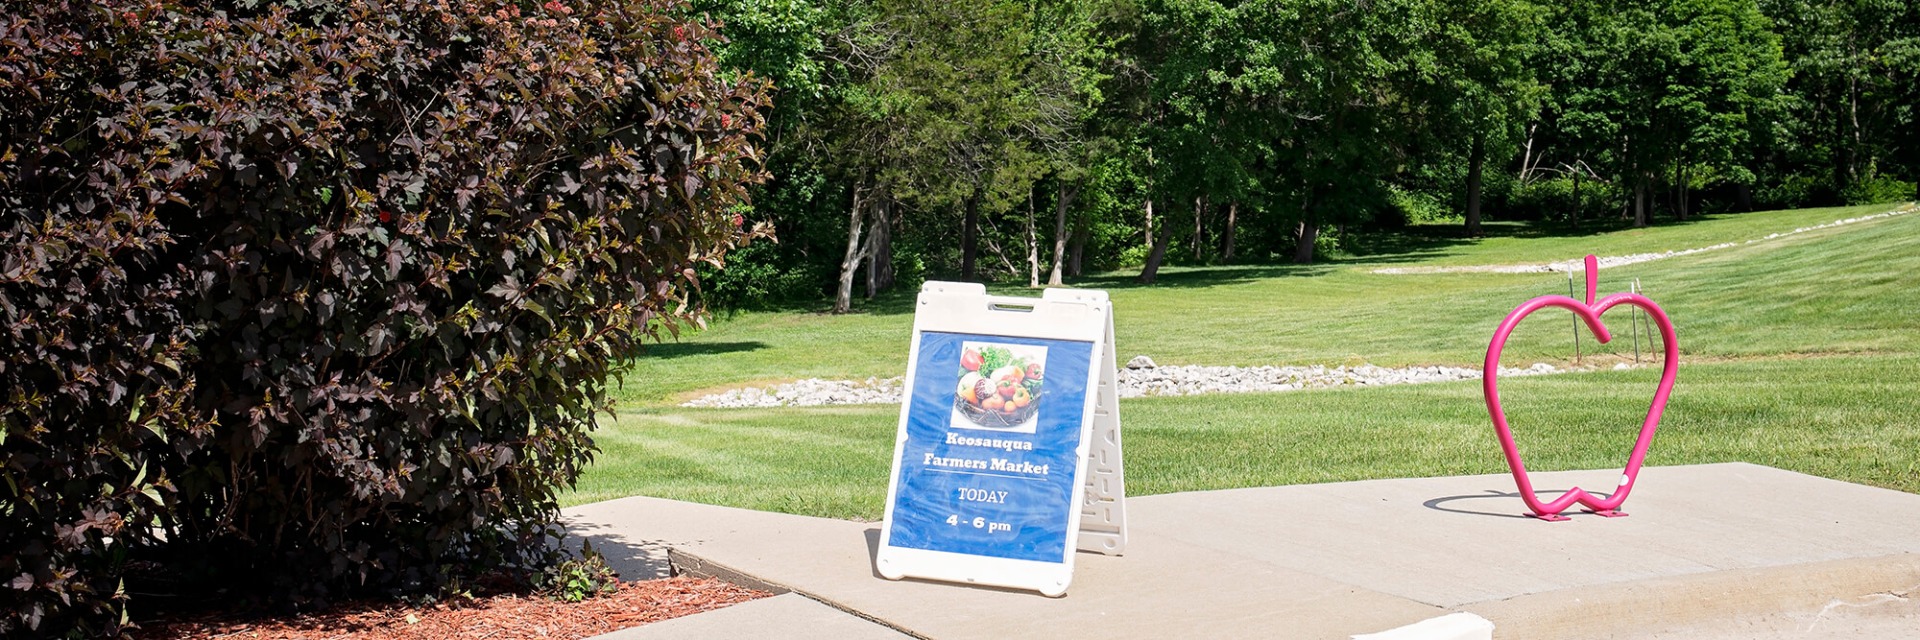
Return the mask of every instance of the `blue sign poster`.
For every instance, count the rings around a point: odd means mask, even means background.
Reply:
[[[1095,345],[1089,342],[924,331],[920,338],[905,415],[905,440],[899,448],[898,470],[888,531],[889,546],[1060,564],[1070,551],[1074,537],[1069,516],[1080,508],[1081,492],[1075,481],[1088,402],[1088,384]]]
[[[1076,548],[1116,556],[1126,545],[1110,304],[1103,291],[1049,289],[1039,298],[991,296],[977,283],[927,282],[918,297],[894,459],[875,571],[885,579],[919,578],[1035,590],[1050,596],[1064,595],[1072,578]]]

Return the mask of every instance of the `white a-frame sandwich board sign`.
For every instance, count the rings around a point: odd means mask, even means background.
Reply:
[[[919,293],[886,510],[876,561],[876,572],[889,579],[909,577],[1034,590],[1050,596],[1064,595],[1071,580],[1076,549],[1118,556],[1126,547],[1124,495],[1111,306],[1104,291],[1049,289],[1039,298],[989,296],[979,283],[928,282]]]

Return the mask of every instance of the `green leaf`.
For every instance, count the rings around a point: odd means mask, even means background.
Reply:
[[[530,298],[522,301],[524,308],[530,311],[543,320],[546,321],[549,326],[553,326],[553,322],[545,307]]]

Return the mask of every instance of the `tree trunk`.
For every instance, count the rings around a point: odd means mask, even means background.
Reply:
[[[1150,247],[1155,245],[1153,201],[1149,198],[1145,202],[1144,208],[1145,212],[1144,237],[1146,245]]]
[[[1230,262],[1235,258],[1235,234],[1237,223],[1237,201],[1230,201],[1229,211],[1226,223],[1222,255],[1222,260]]]
[[[1828,202],[1818,203],[1823,205],[1844,204],[1843,195],[1848,188],[1849,167],[1851,163],[1844,140],[1846,140],[1844,120],[1836,115],[1833,135],[1836,149],[1831,158],[1832,168],[1831,180],[1833,189],[1832,200]]]
[[[1090,214],[1084,211],[1076,217],[1075,227],[1069,252],[1070,256],[1068,264],[1067,277],[1079,277],[1084,274],[1083,265],[1084,250],[1090,239],[1091,232],[1088,218]]]
[[[1319,223],[1315,220],[1314,209],[1316,199],[1310,189],[1302,203],[1301,220],[1296,229],[1296,238],[1293,262],[1297,264],[1311,264],[1314,250],[1320,228]]]
[[[1849,114],[1851,138],[1849,148],[1851,150],[1849,156],[1852,161],[1848,164],[1850,182],[1860,179],[1860,172],[1858,168],[1858,151],[1863,145],[1863,129],[1860,123],[1859,113],[1860,109],[1860,94],[1857,77],[1853,74],[1849,74],[1850,102]]]
[[[863,204],[862,193],[865,174],[854,183],[850,212],[847,247],[841,264],[835,301],[832,310],[836,314],[849,312],[855,273],[864,255],[862,242],[863,222]]]
[[[1860,93],[1857,79],[1854,74],[1848,74],[1848,113],[1849,135],[1843,144],[1845,151],[1845,163],[1848,186],[1857,183],[1861,176],[1859,152],[1863,145],[1862,136],[1862,129],[1859,122]],[[1850,42],[1849,51],[1849,58],[1858,59],[1858,55]],[[1843,191],[1841,204],[1847,204]]]
[[[1039,284],[1039,255],[1036,225],[1035,187],[1030,184],[1029,197],[1029,207],[1026,219],[1026,236],[1027,258],[1029,277],[1029,288],[1037,288]]]
[[[1573,228],[1579,230],[1581,215],[1584,203],[1581,197],[1581,187],[1583,172],[1576,170],[1573,177],[1573,190],[1571,210],[1569,214],[1569,219]]]
[[[1204,249],[1206,245],[1203,240],[1203,220],[1208,201],[1204,195],[1195,198],[1194,218],[1195,226],[1192,241],[1192,253],[1195,263],[1205,263]]]
[[[991,237],[985,240],[987,248],[993,252],[994,256],[1000,260],[1006,273],[1011,274],[1019,273],[1016,267],[1006,255],[1003,249]]]
[[[1674,214],[1677,218],[1678,214],[1677,197],[1679,163],[1677,159],[1673,163],[1668,179],[1668,191],[1670,212]]]
[[[1689,219],[1691,213],[1690,192],[1690,173],[1683,164],[1679,171],[1679,199],[1678,218],[1683,221]]]
[[[1737,205],[1744,211],[1749,212],[1753,211],[1753,201],[1751,185],[1744,183],[1737,183],[1735,186],[1735,197]]]
[[[1481,220],[1481,202],[1483,181],[1484,155],[1484,133],[1475,131],[1470,147],[1469,168],[1467,179],[1467,198],[1465,218],[1466,230],[1470,237],[1478,237],[1482,235]]]
[[[1063,262],[1066,256],[1066,248],[1068,240],[1066,222],[1069,209],[1072,201],[1077,195],[1077,188],[1062,181],[1058,189],[1056,201],[1053,260],[1048,282],[1049,286],[1063,286]]]
[[[1320,223],[1302,220],[1297,229],[1296,243],[1293,262],[1297,264],[1311,264],[1317,239],[1320,229]]]
[[[1310,185],[1306,193],[1306,198],[1300,198],[1300,223],[1294,227],[1294,262],[1304,266],[1308,263],[1313,263],[1313,242],[1319,239],[1319,221],[1313,218],[1313,205],[1317,199],[1313,194],[1313,189]]]
[[[1847,204],[1845,196],[1857,177],[1854,168],[1856,163],[1857,115],[1858,104],[1857,100],[1856,81],[1849,73],[1845,95],[1839,99],[1845,104],[1834,105],[1835,110],[1833,128],[1832,181],[1833,193],[1831,202],[1822,204]]]
[[[961,281],[970,282],[975,281],[976,265],[976,258],[978,250],[977,236],[979,231],[978,226],[978,186],[965,200],[962,245]]]
[[[1532,169],[1533,157],[1532,151],[1534,142],[1534,136],[1538,123],[1528,125],[1526,142],[1524,144],[1523,158],[1517,180],[1524,184],[1529,180]],[[1483,133],[1476,132],[1474,142],[1476,153],[1481,153],[1480,147],[1483,143]]]
[[[889,192],[878,204],[880,215],[877,220],[878,226],[883,232],[876,245],[876,268],[880,290],[892,289],[897,283],[897,274],[893,264],[892,237],[891,229],[896,201]]]
[[[865,289],[864,298],[870,300],[874,298],[879,288],[878,276],[875,262],[877,251],[877,242],[884,232],[881,224],[876,220],[869,220],[868,225],[867,237],[863,246],[862,258],[865,268]],[[878,213],[873,205],[869,204],[868,218],[873,219],[878,219]]]
[[[869,202],[869,223],[867,247],[865,253],[866,271],[866,285],[865,298],[872,299],[878,292],[892,287],[890,209],[891,198],[884,193]]]
[[[1157,276],[1157,272],[1163,261],[1167,248],[1166,235],[1164,233],[1153,246],[1141,273],[1138,278],[1139,283],[1152,284]]]
[[[1647,197],[1649,179],[1643,174],[1635,175],[1635,180],[1632,198],[1633,202],[1634,228],[1644,228],[1648,226]]]
[[[1166,242],[1168,234],[1162,233],[1158,239],[1154,242],[1142,271],[1137,280],[1144,284],[1150,284],[1154,282],[1157,276],[1157,272],[1164,258],[1167,247]],[[1152,201],[1150,198],[1146,203],[1146,209],[1151,221]]]
[[[1672,211],[1676,220],[1683,221],[1687,220],[1688,209],[1686,200],[1687,195],[1685,165],[1683,160],[1684,152],[1682,151],[1674,161],[1672,176]]]

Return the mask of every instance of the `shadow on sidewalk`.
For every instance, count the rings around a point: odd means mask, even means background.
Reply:
[[[594,550],[604,557],[608,566],[617,572],[622,580],[631,582],[672,577],[673,570],[668,547],[658,541],[646,540],[633,540],[606,527],[566,523],[568,534],[563,543],[569,550],[578,551],[583,543],[590,544]]]
[[[1438,497],[1425,501],[1422,506],[1437,511],[1491,517],[1522,519],[1532,518],[1525,513],[1525,505],[1518,492],[1504,492],[1490,489],[1481,494],[1474,494]],[[1458,506],[1442,506],[1450,503],[1477,500],[1503,500],[1500,510],[1496,510],[1489,504],[1485,510],[1475,508],[1465,508]],[[1551,500],[1552,496],[1565,493],[1564,489],[1535,492],[1543,500]],[[1592,515],[1590,511],[1580,510],[1561,514],[1566,516],[1583,515]],[[1606,493],[1592,492],[1594,496],[1604,499],[1611,496]],[[1505,507],[1517,507],[1519,510],[1505,510]]]

